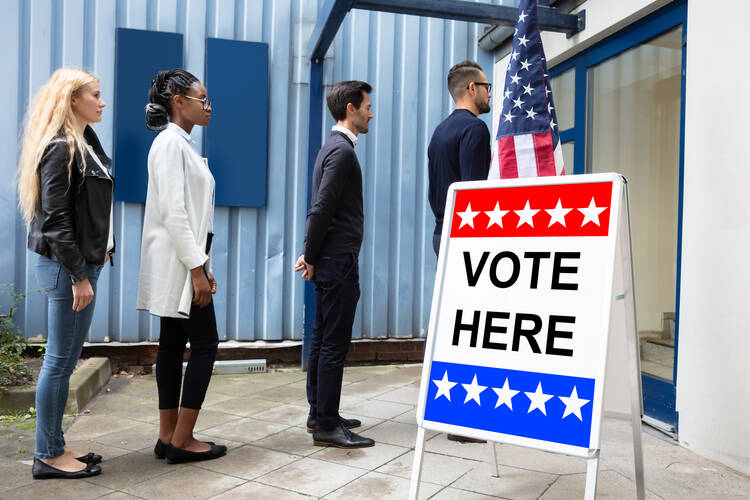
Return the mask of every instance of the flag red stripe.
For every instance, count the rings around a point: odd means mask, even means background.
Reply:
[[[540,133],[532,134],[537,168],[537,176],[553,176],[557,174],[555,166],[554,152],[551,133],[546,132]]]
[[[498,149],[500,173],[500,178],[518,178],[518,172],[514,140],[513,136],[509,136],[498,139]]]

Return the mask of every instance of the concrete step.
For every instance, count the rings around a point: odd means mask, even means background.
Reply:
[[[641,355],[642,360],[654,362],[669,367],[673,367],[674,363],[674,339],[650,339],[640,341]]]
[[[641,369],[642,373],[653,375],[661,378],[667,380],[671,381],[673,377],[673,368],[669,366],[645,360],[641,360]]]

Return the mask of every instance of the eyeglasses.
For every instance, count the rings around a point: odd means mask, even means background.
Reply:
[[[484,86],[487,88],[487,92],[490,93],[491,93],[492,83],[486,82],[470,82],[473,83],[479,86]],[[470,89],[470,85],[467,85],[466,89]]]
[[[203,106],[203,110],[208,110],[209,107],[211,107],[211,102],[209,98],[207,97],[203,98],[203,99],[186,95],[182,96],[189,99],[196,100],[202,102]]]

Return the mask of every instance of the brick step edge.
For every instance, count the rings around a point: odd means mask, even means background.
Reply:
[[[358,364],[402,362],[421,362],[423,358],[424,338],[407,338],[405,339],[358,339],[352,341],[346,360],[347,364]],[[266,359],[268,368],[296,366],[300,366],[302,342],[279,342],[277,346],[270,342],[234,342],[220,343],[216,360]],[[150,373],[152,364],[156,362],[158,342],[129,345],[125,344],[110,345],[104,344],[84,345],[82,357],[109,357],[112,371],[118,372],[122,370],[138,373]],[[190,350],[187,348],[184,360],[188,360]]]
[[[110,360],[106,357],[94,357],[88,359],[80,366],[74,372],[71,376],[67,403],[65,410],[66,414],[78,413],[90,400],[109,380],[111,373]],[[25,411],[35,406],[35,398],[36,386],[28,387],[11,387],[4,391],[0,392],[0,414],[9,413],[15,411]]]

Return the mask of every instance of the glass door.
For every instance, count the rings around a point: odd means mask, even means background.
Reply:
[[[628,180],[637,315],[640,345],[645,415],[665,431],[676,432],[677,418],[675,399],[676,350],[678,342],[681,193],[684,108],[684,63],[686,3],[676,2],[551,69],[551,82],[560,121],[561,140],[567,148],[566,171],[578,173],[619,172]],[[570,169],[568,160],[576,166]]]

